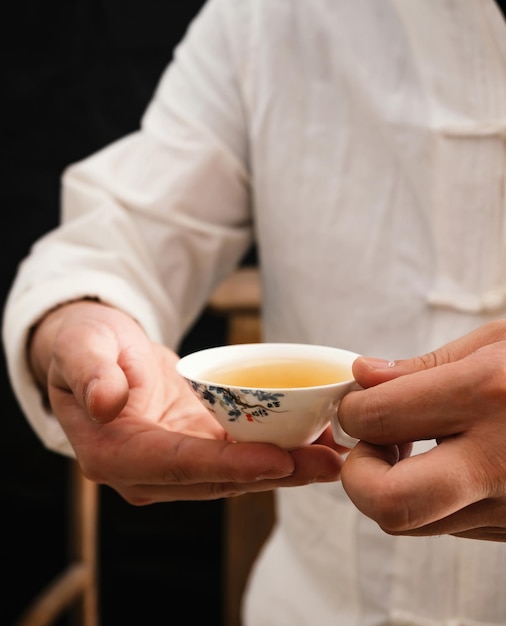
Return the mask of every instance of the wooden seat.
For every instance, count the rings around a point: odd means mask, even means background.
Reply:
[[[68,489],[70,510],[69,515],[69,560],[67,568],[39,594],[16,622],[15,626],[48,626],[67,613],[72,616],[72,626],[99,626],[98,605],[98,552],[97,548],[99,487],[84,477],[75,461],[69,459],[69,484]]]
[[[272,528],[275,519],[273,496],[272,491],[247,494],[226,500],[224,512],[224,579],[223,584],[224,626],[240,626],[241,601],[252,564]],[[209,310],[215,313],[226,317],[227,329],[227,342],[235,344],[261,341],[261,288],[258,270],[254,267],[244,267],[235,272],[216,289],[209,302]]]

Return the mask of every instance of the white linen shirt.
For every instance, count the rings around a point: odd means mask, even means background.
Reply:
[[[504,316],[506,305],[505,221],[506,25],[493,0],[211,0],[190,27],[135,133],[66,169],[62,193],[62,226],[37,242],[19,269],[4,311],[3,338],[12,386],[29,421],[47,447],[72,456],[72,451],[56,420],[44,406],[26,364],[25,349],[29,329],[51,306],[83,296],[94,296],[126,310],[140,322],[153,339],[176,348],[218,281],[236,266],[253,241],[257,242],[264,292],[263,324],[265,340],[325,343],[387,359],[425,353],[491,319]],[[278,492],[278,525],[257,562],[245,598],[245,626],[481,626],[506,624],[506,544],[452,538],[389,537],[353,507],[338,482],[283,490]]]

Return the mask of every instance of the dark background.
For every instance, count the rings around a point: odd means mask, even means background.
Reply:
[[[7,34],[1,46],[4,58],[1,190],[3,212],[1,282],[2,306],[19,262],[34,240],[58,223],[59,174],[65,166],[138,127],[140,116],[162,72],[190,20],[203,4],[203,0],[186,0],[180,3],[124,0],[59,0],[45,3],[33,0],[11,4],[2,21]],[[211,626],[221,624],[221,552],[222,502],[170,503],[138,508],[129,505],[107,487],[101,488],[100,515],[100,589],[102,625],[172,623],[183,609],[186,623],[205,623]],[[66,560],[66,511],[67,459],[45,449],[28,426],[10,390],[3,357],[1,367],[0,505],[3,531],[0,552],[3,580],[0,607],[0,626],[10,626],[30,600],[64,567]],[[183,344],[183,351],[223,342],[223,322],[205,313]]]

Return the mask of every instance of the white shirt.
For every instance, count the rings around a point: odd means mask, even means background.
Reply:
[[[26,337],[32,324],[53,305],[85,295],[96,296],[133,314],[154,339],[176,347],[218,281],[238,263],[255,239],[262,269],[265,339],[332,344],[378,357],[397,358],[423,353],[491,319],[504,316],[506,305],[505,220],[506,24],[491,0],[211,0],[189,29],[142,120],[142,129],[67,170],[62,195],[62,227],[40,240],[20,268],[5,308],[3,338],[13,387],[30,423],[49,449],[73,454],[54,416],[45,410],[25,362]],[[245,626],[481,626],[506,624],[506,544],[452,538],[407,538],[387,536],[350,504],[339,483],[312,485],[278,492],[278,526],[258,561],[246,595]]]

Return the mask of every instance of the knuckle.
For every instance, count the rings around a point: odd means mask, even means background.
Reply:
[[[506,340],[506,320],[501,319],[499,320],[493,320],[489,322],[483,327],[487,332],[487,336],[490,337],[490,341],[494,343]]]
[[[366,400],[361,414],[356,416],[356,423],[359,430],[354,430],[351,424],[349,431],[352,436],[356,436],[371,443],[384,443],[386,438],[388,438],[389,428],[389,421],[388,413],[384,410],[383,405],[378,402],[375,394],[371,394],[371,397]]]
[[[405,489],[400,481],[389,479],[375,484],[375,490],[368,490],[367,499],[367,505],[364,505],[363,511],[373,519],[383,531],[389,534],[399,534],[411,529],[416,525],[416,521],[411,511],[409,494],[405,492]]]
[[[166,470],[161,477],[161,484],[174,485],[174,486],[183,485],[189,485],[192,481],[190,475],[185,470],[183,466],[177,463],[176,463]]]
[[[465,483],[476,492],[476,499],[485,499],[497,497],[503,497],[506,493],[506,486],[504,480],[504,472],[503,468],[506,467],[506,453],[502,444],[500,452],[491,453],[490,446],[486,454],[482,451],[487,448],[483,446],[471,445],[469,441],[465,451],[467,462],[465,468]]]
[[[482,412],[480,416],[473,410],[475,424],[481,423],[483,428],[488,423],[491,427],[493,422],[497,422],[497,426],[500,426],[504,419],[506,412],[506,361],[502,360],[495,360],[492,364],[484,358],[483,363],[477,370],[476,384],[467,388],[465,391],[469,399],[468,403],[470,407],[474,406],[477,400],[482,408]],[[487,420],[482,419],[487,415]]]
[[[437,351],[432,351],[428,352],[423,355],[418,356],[414,358],[414,362],[418,369],[430,369],[449,361],[449,355],[444,346]]]
[[[412,521],[409,509],[407,503],[402,494],[397,491],[394,487],[385,486],[377,496],[373,505],[373,509],[375,512],[375,520],[384,532],[394,535],[412,529]]]

